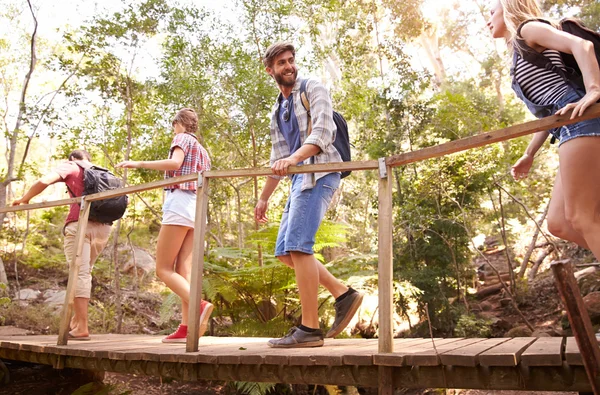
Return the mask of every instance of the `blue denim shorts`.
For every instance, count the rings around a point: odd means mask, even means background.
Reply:
[[[600,118],[595,118],[590,120],[578,122],[573,124],[566,125],[559,128],[552,129],[550,133],[560,141],[559,146],[567,141],[578,137],[589,136],[600,136]],[[582,91],[570,87],[567,91],[559,100],[555,105],[554,113],[555,112],[567,105],[578,101],[586,94]]]
[[[330,173],[318,180],[312,189],[301,191],[303,174],[293,175],[290,195],[287,202],[282,216],[275,249],[275,256],[289,255],[289,251],[296,251],[308,254],[314,254],[313,247],[315,243],[315,236],[332,198],[340,183],[340,173]]]

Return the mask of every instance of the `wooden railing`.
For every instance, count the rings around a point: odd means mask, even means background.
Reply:
[[[378,170],[380,178],[378,192],[379,209],[378,218],[378,247],[379,261],[378,268],[379,290],[379,353],[389,353],[393,351],[393,324],[392,275],[393,271],[392,248],[392,197],[393,167],[442,156],[503,141],[584,120],[600,117],[600,104],[595,104],[582,116],[570,120],[570,114],[560,116],[556,115],[422,149],[375,160],[312,165],[288,168],[290,174],[303,173],[368,170]],[[251,169],[213,170],[198,174],[194,174],[143,184],[76,198],[10,207],[0,208],[0,212],[12,212],[57,206],[81,202],[81,208],[76,239],[77,253],[70,267],[67,291],[61,317],[58,345],[67,345],[69,322],[73,304],[75,285],[89,214],[90,202],[107,198],[163,187],[197,179],[201,188],[197,194],[192,274],[190,288],[189,322],[186,351],[191,352],[198,351],[198,340],[200,307],[205,249],[205,242],[210,178],[228,178],[266,176],[273,174],[270,168],[253,168]],[[599,371],[600,351],[591,330],[580,329],[574,333],[583,357],[589,377],[597,377]],[[574,315],[587,317],[587,311],[568,311],[570,316]]]

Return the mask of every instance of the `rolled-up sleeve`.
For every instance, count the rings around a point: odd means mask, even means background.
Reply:
[[[312,124],[312,130],[310,135],[305,139],[304,144],[312,144],[318,146],[322,152],[326,152],[335,139],[336,128],[333,117],[332,103],[328,92],[324,86],[310,79],[306,89],[310,104],[310,109]]]

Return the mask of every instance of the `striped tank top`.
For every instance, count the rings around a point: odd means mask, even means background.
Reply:
[[[568,87],[564,80],[559,75],[552,71],[541,68],[526,61],[521,56],[517,56],[517,60],[514,71],[516,79],[523,93],[528,100],[535,104],[542,105],[547,105],[556,103],[561,96],[567,91]],[[541,53],[548,58],[555,65],[563,69],[566,69],[559,52],[555,50],[547,49]]]

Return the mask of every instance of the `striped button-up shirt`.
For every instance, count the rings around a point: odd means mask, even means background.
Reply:
[[[322,84],[315,80],[309,80],[306,85],[306,92],[310,106],[312,122],[312,132],[308,135],[309,118],[306,110],[303,106],[300,96],[301,79],[298,78],[292,91],[294,110],[299,127],[301,144],[311,144],[316,145],[322,150],[318,154],[305,160],[302,164],[316,164],[342,162],[341,156],[333,145],[336,134],[336,126],[333,120],[332,103],[327,90]],[[272,145],[270,160],[271,166],[276,161],[287,157],[291,155],[289,146],[279,128],[277,120],[277,116],[282,94],[280,93],[273,108],[270,126]],[[317,180],[330,173],[304,173],[301,190],[312,189]],[[272,174],[271,177],[278,179],[284,178]]]
[[[193,135],[186,133],[179,133],[173,138],[169,152],[169,158],[172,158],[174,149],[178,147],[184,151],[184,159],[180,168],[173,171],[165,171],[165,179],[173,177],[206,171],[210,170],[211,162],[208,153]],[[191,181],[180,184],[167,187],[164,189],[178,189],[196,191],[197,187],[197,181]]]

